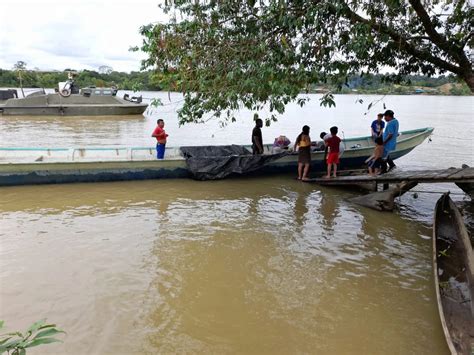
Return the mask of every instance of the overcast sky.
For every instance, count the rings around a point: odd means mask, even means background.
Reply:
[[[143,53],[132,53],[127,50],[132,46],[140,45],[142,40],[138,32],[140,26],[153,22],[164,21],[164,16],[158,7],[161,0],[45,0],[1,0],[0,5],[0,68],[11,69],[17,61],[25,61],[29,69],[39,68],[41,70],[63,70],[67,68],[96,70],[104,64],[118,71],[136,71],[140,69],[140,60],[146,57]]]

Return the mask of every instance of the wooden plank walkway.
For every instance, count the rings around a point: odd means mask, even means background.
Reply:
[[[348,185],[364,183],[384,183],[382,184],[405,182],[411,181],[419,183],[457,182],[466,183],[474,183],[474,167],[467,167],[465,168],[453,168],[437,170],[428,170],[404,171],[398,168],[386,174],[374,176],[366,175],[342,176],[335,178],[313,178],[306,181],[323,185]]]

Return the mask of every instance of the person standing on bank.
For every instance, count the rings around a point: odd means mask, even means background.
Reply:
[[[399,129],[399,124],[398,120],[394,116],[394,112],[391,110],[386,110],[384,114],[384,118],[387,123],[386,128],[383,133],[383,141],[384,149],[383,158],[389,166],[388,171],[389,171],[396,167],[396,166],[390,156],[390,153],[396,150],[396,146]],[[382,168],[382,172],[386,172],[386,163]]]
[[[372,122],[371,127],[371,134],[373,139],[375,140],[377,137],[382,136],[384,128],[385,128],[385,122],[382,120],[384,115],[381,113],[380,112],[377,116],[377,119]]]
[[[158,119],[157,122],[157,126],[154,130],[151,137],[155,137],[157,141],[156,149],[157,151],[157,159],[164,159],[165,150],[168,134],[167,135],[164,129],[165,124],[163,119]]]
[[[309,135],[310,130],[310,126],[304,125],[301,132],[296,139],[294,149],[298,151],[298,180],[304,181],[308,180],[308,174],[311,162],[311,139]]]
[[[254,155],[259,154],[263,154],[263,142],[261,128],[263,127],[263,123],[262,119],[256,119],[256,125],[253,130],[252,133],[252,147],[253,153]]]

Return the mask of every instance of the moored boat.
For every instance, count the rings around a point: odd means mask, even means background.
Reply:
[[[165,178],[175,178],[192,177],[184,156],[179,147],[167,147],[164,160],[156,160],[156,152],[155,147],[108,147],[86,148],[11,148],[5,147],[0,149],[0,186],[30,184],[74,182],[84,182]],[[345,150],[340,162],[340,170],[363,168],[366,160],[373,152],[373,142],[370,136],[344,139]],[[426,139],[432,133],[433,127],[401,132],[397,140],[397,150],[392,154],[393,160],[407,154]],[[298,153],[290,152],[260,166],[256,172],[263,174],[275,174],[295,171],[297,165]],[[312,160],[311,169],[312,173],[324,171],[324,151],[313,151],[311,155]],[[272,155],[272,145],[267,143],[264,147],[264,155]],[[243,146],[248,151],[251,156],[251,146]]]
[[[74,86],[74,80],[69,80],[66,82],[60,83],[56,93],[46,94],[44,90],[34,92],[23,98],[19,98],[17,93],[11,94],[17,90],[5,90],[2,97],[5,99],[0,101],[0,115],[19,116],[37,116],[41,115],[62,116],[95,116],[118,115],[133,115],[142,114],[147,109],[148,104],[142,102],[141,97],[130,98],[126,93],[122,99],[116,96],[117,92],[117,88],[110,88],[88,87],[80,90]]]
[[[436,293],[440,317],[447,344],[452,354],[472,355],[474,352],[474,255],[471,242],[461,214],[448,194],[444,194],[437,202],[434,215],[433,232],[433,265]]]

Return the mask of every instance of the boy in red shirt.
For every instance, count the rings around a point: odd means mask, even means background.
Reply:
[[[337,126],[330,127],[331,137],[325,140],[325,145],[329,148],[329,152],[327,158],[327,174],[324,178],[330,178],[331,174],[331,168],[333,168],[333,177],[336,177],[337,169],[337,164],[339,164],[339,160],[340,146],[341,139],[337,136],[338,130]]]
[[[164,159],[165,148],[168,135],[165,131],[164,128],[165,123],[163,119],[158,119],[157,122],[157,126],[153,132],[151,137],[155,137],[157,140],[156,151],[157,149],[157,159]]]

